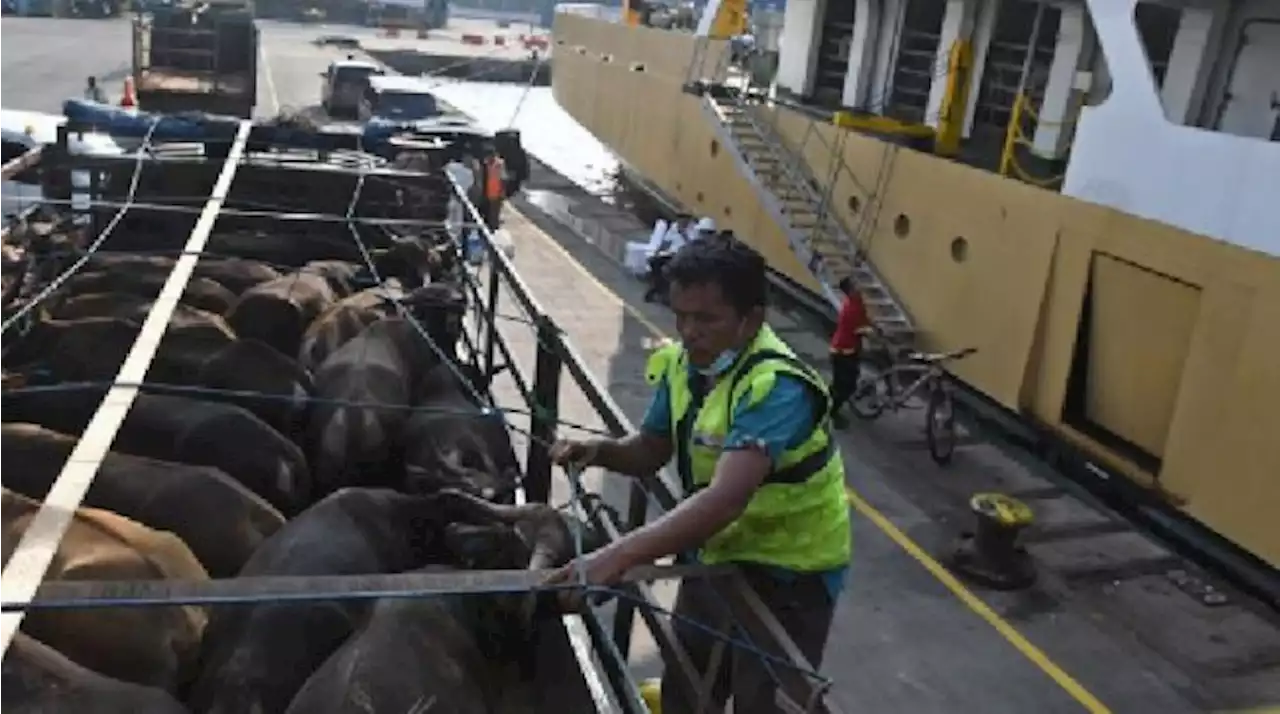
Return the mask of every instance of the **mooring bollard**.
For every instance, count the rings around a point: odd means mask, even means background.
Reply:
[[[1029,587],[1036,579],[1035,568],[1030,556],[1017,540],[1024,529],[1034,522],[1034,514],[1025,503],[1001,493],[978,493],[970,499],[969,505],[976,518],[976,527],[974,533],[962,533],[951,557],[951,566],[962,575],[982,585],[1001,590],[1011,590]]]

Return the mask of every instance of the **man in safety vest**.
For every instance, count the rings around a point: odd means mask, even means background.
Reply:
[[[550,454],[557,463],[600,466],[619,473],[639,475],[654,473],[674,458],[687,498],[671,512],[556,572],[550,582],[570,582],[582,571],[591,584],[608,585],[633,567],[672,554],[695,552],[701,563],[735,563],[814,668],[820,665],[836,599],[842,588],[851,553],[850,528],[842,458],[828,431],[829,399],[823,378],[798,358],[764,321],[767,286],[765,259],[735,237],[718,235],[687,243],[666,266],[670,301],[682,342],[661,347],[649,357],[646,378],[656,391],[639,433],[620,439],[556,442]],[[776,711],[773,680],[760,654],[728,648],[713,693],[713,711],[732,695],[736,714]],[[726,603],[708,581],[684,581],[675,605],[677,633],[695,668],[706,672],[715,640],[702,631],[681,625],[682,618],[711,627],[725,627]],[[671,682],[662,687],[662,712],[670,714],[695,710],[682,688]],[[681,671],[668,661],[669,674]]]

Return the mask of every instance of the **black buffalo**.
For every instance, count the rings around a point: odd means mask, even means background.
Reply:
[[[111,448],[117,451],[161,460],[214,467],[221,470],[266,500],[286,515],[294,514],[310,502],[311,484],[304,457],[299,447],[248,411],[237,406],[170,394],[140,393],[136,398]],[[5,422],[29,422],[72,435],[81,434],[103,399],[106,389],[92,388],[26,392],[11,390],[5,394],[2,415]]]
[[[74,712],[78,714],[187,714],[187,709],[162,690],[107,677],[74,662],[52,648],[19,631],[15,636],[3,660],[2,671],[2,705],[5,712],[12,714],[42,714],[48,712]]]
[[[279,511],[216,468],[156,460],[109,451],[102,461],[84,502],[86,506],[105,509],[133,519],[156,530],[169,531],[182,538],[212,577],[230,577],[236,574],[257,548],[285,522]],[[5,471],[5,486],[36,501],[42,499],[58,476],[78,439],[31,424],[4,424],[3,429],[3,452],[9,464]]]
[[[308,676],[355,630],[368,608],[362,601],[321,601],[309,603],[271,603],[215,608],[205,635],[205,652],[201,676],[193,686],[188,702],[198,714],[282,713]],[[263,544],[241,571],[242,576],[297,576],[352,575],[401,572],[438,561],[438,526],[433,516],[439,510],[434,497],[407,495],[384,489],[344,489],[334,493],[297,516]]]
[[[310,413],[308,438],[316,486],[321,493],[352,485],[402,485],[403,471],[395,466],[401,430],[408,418],[415,388],[426,369],[444,359],[453,359],[465,311],[465,297],[456,286],[435,283],[416,290],[402,301],[403,307],[418,317],[395,316],[375,322],[332,354],[315,374],[317,401]]]

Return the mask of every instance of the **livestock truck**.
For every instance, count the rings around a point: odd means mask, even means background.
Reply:
[[[488,275],[465,267],[442,225],[451,200],[465,200],[443,167],[475,140],[464,132],[418,136],[399,155],[372,155],[363,136],[223,117],[135,115],[72,99],[56,141],[37,160],[49,206],[6,231],[4,450],[11,463],[4,485],[6,550],[4,613],[25,620],[0,634],[6,671],[5,709],[52,710],[68,690],[103,708],[181,712],[180,696],[197,710],[253,711],[262,696],[278,700],[275,710],[315,711],[318,700],[344,709],[477,711],[488,696],[508,698],[495,712],[648,712],[630,665],[633,624],[638,613],[660,648],[678,658],[663,684],[698,698],[674,629],[687,625],[661,616],[648,581],[693,575],[715,579],[746,639],[780,654],[778,699],[784,712],[835,712],[780,627],[731,566],[652,566],[629,572],[614,589],[615,607],[559,610],[554,599],[487,597],[499,592],[532,594],[554,565],[644,523],[651,503],[673,508],[678,490],[666,473],[589,496],[571,473],[567,505],[550,506],[553,472],[547,448],[562,427],[562,380],[575,385],[610,434],[621,436],[632,428],[470,208],[488,256]],[[525,434],[526,457],[511,470],[466,467],[462,479],[501,477],[502,492],[434,501],[429,482],[366,481],[398,489],[311,489],[328,442],[307,439],[297,420],[339,423],[344,434],[369,422],[359,417],[333,421],[334,409],[371,410],[387,403],[405,446],[477,449],[482,460],[515,457],[508,433]],[[352,331],[304,379],[298,329],[324,320],[338,296],[371,297],[372,325]],[[75,156],[68,137],[97,131],[149,145],[136,155]],[[413,453],[397,446],[380,466],[346,472],[351,478],[407,478]],[[531,559],[524,531],[540,543],[563,512],[585,525]],[[429,400],[424,370],[447,367],[480,379],[440,371],[445,383],[485,392]],[[377,397],[326,398],[350,373],[377,379]],[[474,536],[499,539],[456,560],[451,545]],[[440,547],[450,569],[423,572],[424,550]],[[504,406],[486,386],[500,373],[517,404]],[[204,621],[206,605],[237,603],[236,614]],[[103,524],[156,532],[112,541]],[[355,293],[393,271],[412,291],[396,293],[392,280]],[[5,179],[31,166],[25,158],[4,167]],[[72,205],[70,195],[87,188],[92,206]],[[135,608],[188,604],[148,617]],[[66,517],[66,538],[41,526]],[[422,334],[406,327],[410,311],[427,326]],[[402,379],[383,379],[391,363],[402,365]],[[546,521],[526,531],[520,524],[535,513]],[[72,185],[77,171],[92,174],[86,186]],[[532,508],[494,511],[524,499]],[[255,309],[236,309],[248,295]]]
[[[132,73],[140,109],[159,112],[201,112],[247,118],[252,115],[256,100],[259,33],[255,23],[252,3],[234,2],[154,6],[149,12],[136,15],[132,26]]]

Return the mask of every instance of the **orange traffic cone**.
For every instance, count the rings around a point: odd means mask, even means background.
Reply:
[[[134,80],[132,76],[126,76],[124,79],[124,88],[120,102],[120,106],[124,108],[136,108],[137,104],[136,90]]]

